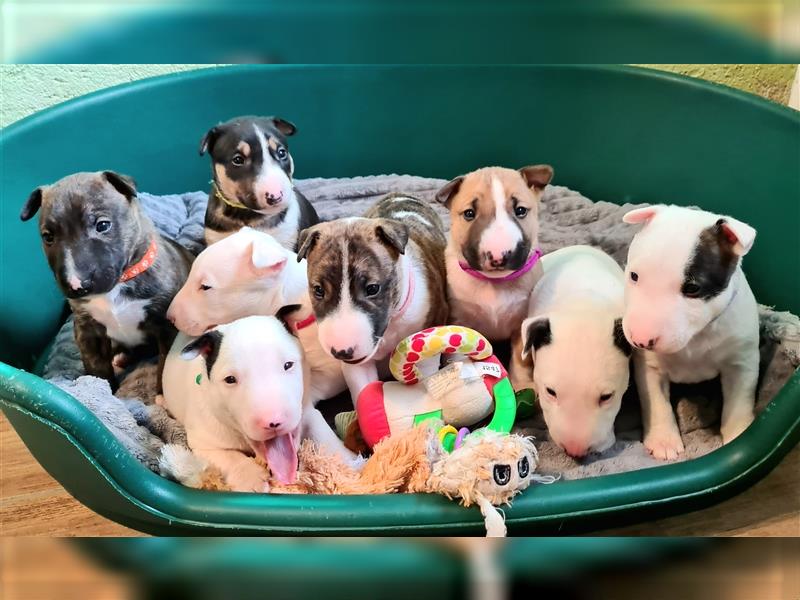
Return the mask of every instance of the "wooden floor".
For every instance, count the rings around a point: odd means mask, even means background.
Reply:
[[[72,498],[34,459],[4,416],[0,415],[0,535],[89,536],[132,536],[141,534],[110,521],[96,514]],[[697,512],[616,529],[600,531],[598,535],[769,536],[800,536],[800,447],[793,450],[773,472],[754,486],[736,497],[710,508]]]

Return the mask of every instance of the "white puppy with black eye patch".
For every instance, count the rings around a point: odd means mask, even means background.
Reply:
[[[571,456],[578,458],[592,452],[602,452],[615,443],[614,423],[629,382],[631,347],[623,335],[621,322],[624,300],[624,273],[613,259],[601,251],[588,246],[570,246],[547,255],[542,259],[544,274],[536,285],[530,299],[529,317],[522,322],[523,357],[531,356],[532,370],[512,364],[512,379],[515,389],[533,388],[537,394],[551,438]]]
[[[258,457],[266,463],[274,478],[283,483],[295,482],[298,464],[297,449],[302,439],[309,438],[349,461],[354,456],[346,450],[305,393],[308,372],[299,342],[276,317],[254,316],[220,326],[193,339],[179,333],[166,361],[163,378],[164,396],[158,400],[186,429],[188,445],[194,453],[219,469],[233,491],[267,492],[269,473],[253,458]]]
[[[320,345],[317,325],[309,296],[305,260],[297,262],[297,255],[284,247],[269,234],[246,227],[203,250],[194,262],[186,282],[174,298],[167,312],[167,318],[174,323],[178,330],[190,335],[196,336],[215,326],[253,315],[279,315],[294,330],[302,345],[310,371],[309,394],[314,401],[331,398],[347,389],[342,371],[342,364]]]
[[[675,459],[684,449],[669,399],[669,382],[694,383],[720,376],[723,396],[721,431],[724,444],[730,442],[752,422],[759,363],[759,330],[757,304],[741,267],[741,259],[752,247],[757,233],[752,227],[733,218],[681,207],[658,205],[630,211],[623,218],[624,222],[644,224],[631,243],[626,270],[626,297],[623,324],[626,337],[635,346],[644,350],[640,359],[644,367],[637,372],[637,382],[642,403],[645,446],[658,459]]]

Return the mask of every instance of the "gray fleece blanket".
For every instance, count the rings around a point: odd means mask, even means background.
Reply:
[[[73,337],[71,318],[56,337],[43,373],[44,377],[73,395],[97,415],[134,456],[156,472],[160,450],[164,443],[186,444],[183,428],[153,401],[156,385],[156,367],[152,363],[136,365],[125,373],[116,396],[112,395],[106,381],[85,375]],[[621,216],[636,205],[589,200],[579,193],[560,186],[548,186],[544,192],[540,213],[540,243],[545,253],[573,244],[588,244],[602,249],[623,265],[635,228],[621,222]],[[559,474],[566,480],[634,470],[662,464],[649,456],[642,443],[641,420],[634,389],[631,385],[616,423],[617,443],[605,452],[576,462],[549,440],[543,420],[539,416],[519,423],[519,431],[535,436],[541,459],[539,471],[545,474]],[[389,175],[341,179],[309,179],[297,181],[297,187],[315,206],[321,218],[326,220],[362,214],[370,204],[386,193],[399,191],[430,200],[445,181],[404,175]],[[761,376],[756,409],[759,413],[800,365],[800,321],[796,316],[761,307]],[[683,460],[701,456],[721,446],[718,427],[721,410],[721,394],[717,380],[700,385],[672,387],[672,397],[686,449]],[[161,232],[196,252],[202,248],[203,221],[207,195],[204,191],[180,195],[158,196],[140,193],[140,201]],[[450,221],[447,212],[436,205],[447,227]]]

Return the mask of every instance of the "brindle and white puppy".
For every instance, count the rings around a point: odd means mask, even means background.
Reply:
[[[343,372],[354,403],[363,387],[378,378],[378,370],[401,339],[427,327],[444,324],[448,315],[443,254],[446,242],[441,220],[432,209],[420,200],[402,195],[394,194],[381,199],[360,218],[341,219],[317,225],[301,232],[297,260],[307,258],[309,287],[313,309],[317,319],[320,343],[336,358],[343,361]]]
[[[160,236],[139,205],[134,180],[111,171],[93,173],[75,173],[52,184],[34,189],[19,215],[23,221],[30,220],[41,209],[39,223],[44,252],[58,284],[68,301],[75,317],[74,330],[76,340],[87,374],[105,378],[116,390],[116,381],[112,362],[116,352],[130,350],[142,354],[155,342],[160,354],[160,369],[177,331],[166,319],[166,311],[173,297],[186,279],[193,256],[176,242]]]
[[[450,209],[451,227],[445,254],[448,290],[451,310],[451,322],[473,328],[493,341],[513,340],[512,369],[521,372],[526,366],[521,363],[522,348],[519,333],[522,321],[526,318],[529,298],[536,283],[542,275],[538,242],[538,208],[543,189],[552,180],[553,170],[550,165],[535,165],[516,170],[498,167],[487,167],[453,179],[437,193],[436,199]]]
[[[211,155],[213,178],[205,221],[206,243],[210,244],[247,226],[270,234],[285,247],[295,251],[298,232],[319,222],[318,215],[305,197],[293,187],[294,162],[289,152],[286,138],[295,134],[296,128],[292,123],[276,117],[245,116],[236,118],[211,128],[202,139],[199,150],[200,156],[207,152]]]

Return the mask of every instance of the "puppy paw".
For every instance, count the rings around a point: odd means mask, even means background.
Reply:
[[[157,394],[154,398],[154,403],[159,406],[166,407],[165,399],[164,398],[163,394]]]
[[[269,492],[269,472],[265,469],[252,461],[241,466],[234,471],[227,473],[225,478],[232,491],[263,493]]]
[[[731,420],[722,427],[721,428],[721,433],[723,441],[723,444],[727,444],[740,435],[752,422],[754,417],[751,415],[735,420]]]
[[[644,444],[647,449],[653,457],[659,460],[674,460],[684,452],[684,446],[679,431],[675,428],[660,428],[651,430],[645,437]]]
[[[123,352],[121,352],[114,355],[112,359],[112,365],[114,372],[118,376],[124,372],[130,364],[130,359],[129,355]]]

